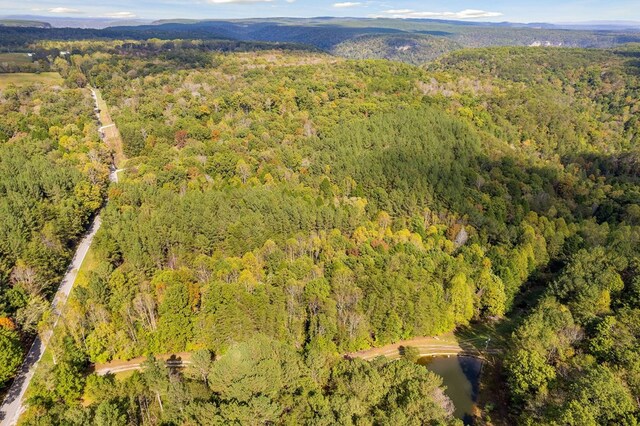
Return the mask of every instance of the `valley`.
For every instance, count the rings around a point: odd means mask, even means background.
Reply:
[[[0,46],[11,73],[0,73],[0,383],[3,387],[2,425],[390,424],[477,425],[591,425],[632,424],[640,418],[640,325],[640,49],[633,31],[604,31],[411,19],[274,19],[181,21],[97,29],[0,27]],[[35,53],[26,63],[21,52]]]

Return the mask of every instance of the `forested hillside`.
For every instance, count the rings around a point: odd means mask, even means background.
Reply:
[[[338,56],[354,59],[386,59],[420,65],[442,56],[447,53],[462,48],[459,44],[446,38],[420,34],[420,35],[405,34],[399,35],[377,34],[379,35],[365,35],[347,40],[336,45],[331,49],[332,53]]]
[[[341,354],[419,336],[437,335],[473,324],[513,324],[497,357],[507,388],[495,395],[495,404],[511,407],[492,420],[506,424],[633,424],[638,418],[638,269],[640,262],[640,191],[638,171],[640,52],[632,46],[615,50],[500,48],[460,51],[424,67],[382,60],[347,60],[290,46],[261,46],[255,51],[220,52],[219,42],[149,40],[42,43],[41,48],[73,51],[73,55],[54,62],[69,87],[91,84],[101,90],[122,135],[128,160],[119,182],[108,189],[109,201],[93,248],[95,266],[74,291],[50,347],[51,361],[39,370],[30,392],[25,424],[455,424],[450,400],[442,393],[441,379],[407,360],[396,362],[341,359]],[[19,287],[11,279],[29,257],[29,247],[49,247],[50,234],[57,235],[58,247],[69,247],[101,200],[105,173],[94,147],[87,115],[71,109],[75,127],[52,132],[57,115],[49,112],[46,132],[31,124],[39,119],[28,114],[30,126],[7,128],[6,147],[19,137],[35,141],[51,174],[67,161],[65,184],[83,208],[72,227],[56,222],[59,201],[15,239],[5,268],[8,301]],[[192,366],[172,373],[151,356],[142,371],[125,377],[89,375],[91,364],[184,351],[193,353]],[[3,91],[7,109],[15,92],[14,109],[31,105],[42,114],[47,92]],[[79,89],[64,89],[66,108],[86,108]],[[477,424],[491,424],[491,405],[478,413]],[[90,204],[77,186],[95,196]],[[13,319],[21,306],[6,309]],[[8,171],[7,182],[22,182]],[[42,188],[33,196],[48,201]],[[55,230],[73,230],[63,239]]]
[[[114,27],[108,30],[117,31],[128,31],[132,33],[161,34],[182,34],[175,37],[211,38],[214,33],[218,38],[303,43],[325,50],[330,51],[341,43],[369,37],[393,36],[418,37],[428,35],[440,41],[436,46],[452,42],[465,47],[512,46],[529,46],[537,43],[550,46],[606,48],[640,40],[638,30],[614,31],[568,31],[552,25],[538,24],[531,25],[502,23],[451,21],[428,19],[394,19],[376,18],[372,19],[328,18],[303,19],[286,18],[226,20],[172,20],[159,21],[152,25],[121,27]]]
[[[495,46],[549,46],[575,48],[612,48],[627,43],[640,42],[640,31],[636,28],[612,27],[605,31],[576,28],[570,31],[559,26],[544,24],[523,24],[451,21],[432,19],[377,19],[326,18],[284,18],[224,20],[164,20],[145,25],[139,25],[113,22],[110,27],[107,19],[71,19],[64,24],[64,18],[52,19],[55,28],[38,28],[35,24],[30,28],[3,26],[0,21],[0,51],[12,51],[31,52],[38,47],[37,42],[56,40],[139,40],[158,39],[167,41],[184,39],[199,40],[225,40],[241,44],[270,42],[274,43],[304,45],[310,48],[352,59],[384,59],[397,60],[418,65],[462,48],[477,48]]]
[[[554,158],[565,170],[577,173],[572,182],[558,187],[578,226],[558,257],[552,256],[548,269],[552,274],[538,284],[543,287],[539,302],[518,322],[505,360],[506,377],[511,389],[515,418],[522,424],[566,424],[570,425],[635,424],[638,418],[639,338],[638,320],[640,312],[638,301],[640,240],[639,143],[638,103],[640,66],[638,49],[626,49],[614,52],[571,52],[503,49],[455,54],[431,68],[446,73],[437,78],[446,86],[454,84],[464,93],[456,110],[497,135],[509,134],[515,149],[544,158]],[[478,81],[461,83],[455,75],[480,75]],[[592,186],[590,190],[578,189],[585,182]],[[583,209],[573,201],[584,200]]]

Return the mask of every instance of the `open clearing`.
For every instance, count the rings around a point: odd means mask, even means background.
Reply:
[[[104,140],[108,147],[114,151],[114,160],[115,166],[119,168],[122,167],[125,161],[125,155],[123,149],[123,144],[121,136],[110,115],[108,107],[99,90],[93,89],[92,93],[99,109],[98,117],[102,125],[100,130],[104,135]]]
[[[31,56],[30,58],[27,53],[0,53],[0,63],[8,63],[27,64],[32,62]]]
[[[45,72],[40,74],[32,73],[8,73],[0,74],[0,89],[4,89],[13,84],[20,86],[31,84],[40,83],[51,85],[62,85],[63,81],[62,77],[56,72]]]

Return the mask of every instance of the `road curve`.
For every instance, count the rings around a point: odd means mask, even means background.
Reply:
[[[417,349],[420,357],[433,356],[456,356],[461,354],[479,356],[482,352],[473,346],[470,341],[461,341],[453,340],[445,336],[439,337],[419,337],[387,345],[382,347],[374,348],[346,354],[345,357],[350,358],[360,358],[366,360],[372,360],[379,356],[384,356],[391,359],[400,358],[404,347],[413,347]]]
[[[93,220],[88,231],[77,246],[76,251],[56,293],[52,303],[52,311],[53,327],[42,336],[37,336],[29,350],[22,365],[0,407],[0,426],[11,426],[16,425],[20,416],[25,410],[22,400],[54,329],[61,315],[63,308],[75,282],[80,267],[101,224],[101,219],[98,214]],[[109,176],[110,182],[118,182],[118,177],[116,168],[111,166]],[[97,100],[92,89],[92,94],[97,107]]]
[[[364,350],[347,354],[346,355],[347,358],[360,358],[366,360],[371,360],[379,356],[384,356],[392,359],[399,358],[403,347],[413,347],[418,349],[420,356],[435,356],[456,355],[463,352],[463,348],[456,343],[438,340],[432,337],[420,337],[413,339],[399,342],[381,347]]]
[[[384,356],[390,359],[397,359],[401,357],[402,348],[410,346],[418,349],[420,356],[450,356],[465,355],[481,357],[485,354],[494,353],[495,350],[477,350],[470,340],[458,341],[446,335],[439,337],[419,337],[380,347],[344,354],[345,358],[360,358],[366,360],[372,360],[379,356]],[[141,369],[146,357],[139,357],[126,361],[112,361],[108,363],[93,365],[93,373],[98,375],[113,374]],[[165,361],[166,367],[177,368],[187,367],[190,363],[191,353],[187,352],[157,355],[156,358]]]

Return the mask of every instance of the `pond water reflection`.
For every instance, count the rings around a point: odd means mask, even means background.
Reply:
[[[439,375],[443,378],[443,385],[447,387],[445,393],[453,401],[455,408],[454,415],[458,418],[462,419],[466,425],[472,425],[472,412],[477,399],[479,387],[479,379],[482,365],[482,361],[476,358],[462,356],[458,357],[453,356],[451,357],[424,357],[419,359],[418,363],[425,366],[431,371]]]

